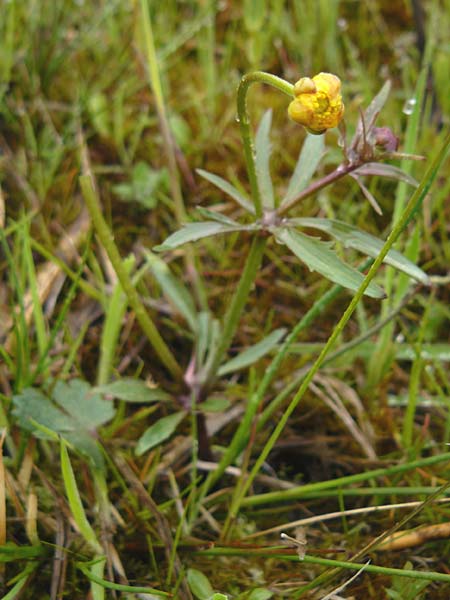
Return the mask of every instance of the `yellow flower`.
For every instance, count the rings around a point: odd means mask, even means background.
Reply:
[[[312,78],[306,77],[302,78],[294,85],[294,99],[290,104],[288,108],[288,112],[291,119],[304,126],[310,133],[318,135],[324,133],[327,129],[335,127],[339,124],[344,114],[344,106],[340,92],[341,88],[341,83],[338,77],[329,73],[320,73]]]

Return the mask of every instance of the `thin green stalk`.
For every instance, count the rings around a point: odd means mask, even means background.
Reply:
[[[430,506],[433,502],[436,499],[450,487],[450,481],[439,488],[421,504],[414,508],[411,512],[407,514],[390,528],[374,539],[367,544],[352,557],[349,563],[353,564],[371,551],[378,547],[382,542],[386,540],[397,531],[403,527],[412,519],[422,511],[426,506]],[[317,587],[322,584],[328,582],[340,573],[341,565],[326,571],[320,575],[314,580],[302,588],[293,598],[299,598],[306,592]]]
[[[262,216],[262,202],[257,179],[253,139],[247,107],[247,94],[250,84],[258,82],[268,84],[293,97],[293,86],[284,80],[269,73],[257,71],[243,76],[238,87],[237,98],[237,110],[241,133],[248,176],[251,188],[252,198],[255,206],[256,218]],[[262,259],[266,241],[263,237],[257,237],[253,241],[238,287],[223,321],[224,325],[222,337],[222,342],[217,351],[208,374],[208,379],[214,377],[225,353],[228,349],[234,336],[242,311],[246,303],[248,295],[252,286]]]
[[[368,572],[385,575],[396,576],[434,581],[450,582],[450,574],[431,571],[419,571],[407,569],[400,569],[342,561],[307,555],[300,562],[296,551],[292,549],[292,554],[281,553],[280,550],[287,551],[286,547],[281,547],[277,546],[261,549],[250,548],[220,547],[216,547],[206,550],[202,550],[194,552],[195,556],[209,557],[232,556],[241,556],[246,557],[251,556],[299,563],[312,564],[357,570],[364,569]]]
[[[450,133],[443,146],[432,161],[421,182],[413,194],[388,238],[361,285],[342,316],[317,359],[311,368],[294,397],[269,438],[254,466],[239,497],[234,498],[230,512],[230,518],[234,518],[245,495],[282,432],[290,416],[296,408],[335,342],[340,336],[343,330],[368,286],[374,277],[388,252],[400,235],[412,214],[428,192],[440,166],[444,159],[450,142]]]
[[[422,347],[429,319],[430,310],[434,303],[434,292],[428,300],[424,314],[422,318],[417,341],[415,348],[416,356],[412,365],[409,387],[408,402],[404,418],[402,434],[403,445],[405,449],[411,449],[413,443],[414,423],[419,392],[420,381],[424,365],[424,360],[421,354]]]
[[[376,333],[384,328],[388,323],[392,321],[409,302],[413,294],[411,293],[395,308],[383,319],[376,324],[365,331],[360,335],[347,342],[326,357],[322,365],[328,364],[373,336]],[[283,389],[270,403],[264,410],[258,420],[257,427],[259,431],[263,429],[268,420],[272,417],[273,413],[281,406],[284,401],[300,383],[309,370],[311,363],[306,363],[298,372],[294,380],[286,385]],[[372,262],[372,259],[366,262]],[[317,305],[315,303],[313,310]]]
[[[89,175],[81,175],[80,183],[85,201],[98,236],[110,260],[124,291],[140,325],[161,361],[172,375],[178,379],[182,378],[182,371],[169,348],[165,343],[149,315],[129,277],[116,245],[112,234],[102,214],[99,200]]]
[[[237,98],[237,111],[241,134],[244,147],[244,153],[249,181],[250,183],[252,200],[255,206],[256,218],[261,218],[263,210],[260,192],[256,173],[255,158],[255,153],[249,117],[247,109],[247,93],[250,85],[257,82],[268,84],[292,97],[294,96],[294,86],[282,79],[271,74],[259,71],[254,71],[243,76],[238,87]]]
[[[168,597],[172,595],[167,592],[161,591],[151,587],[133,586],[114,583],[96,576],[87,566],[82,563],[77,563],[76,565],[83,573],[87,578],[96,584],[106,589],[123,592],[129,594],[151,594],[149,595]]]
[[[344,488],[350,485],[366,481],[380,477],[388,477],[397,474],[441,463],[450,461],[450,452],[421,459],[388,467],[375,469],[351,475],[320,482],[306,484],[289,489],[261,494],[247,497],[243,499],[241,505],[251,507],[274,503],[298,500],[304,497],[316,497],[316,493],[321,493],[326,490],[333,490],[337,488]]]

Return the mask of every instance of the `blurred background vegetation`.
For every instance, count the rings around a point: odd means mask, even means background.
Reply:
[[[394,88],[377,124],[390,127],[401,141],[399,150],[430,158],[448,132],[450,96],[450,2],[446,0],[301,0],[289,2],[278,0],[168,0],[162,1],[0,0],[0,215],[2,231],[0,262],[0,380],[3,426],[8,427],[7,464],[13,481],[18,481],[26,463],[31,471],[16,491],[19,499],[8,515],[22,520],[30,486],[39,488],[44,532],[53,531],[45,519],[55,510],[48,496],[63,495],[60,477],[53,481],[54,449],[38,450],[11,417],[11,397],[31,385],[47,387],[49,381],[78,377],[95,385],[104,351],[99,347],[104,325],[104,299],[109,298],[117,280],[105,253],[92,234],[78,180],[81,172],[93,173],[104,213],[123,257],[132,252],[137,267],[142,265],[144,249],[159,244],[200,206],[213,207],[235,219],[243,212],[194,171],[208,169],[245,189],[247,182],[236,115],[236,90],[242,75],[254,69],[272,72],[292,82],[325,70],[342,78],[348,136],[354,132],[359,114],[389,78]],[[431,288],[411,288],[405,277],[386,271],[378,278],[391,295],[384,303],[364,299],[340,341],[342,345],[375,326],[404,298],[412,298],[384,328],[328,365],[320,390],[310,393],[275,450],[268,471],[292,482],[320,481],[376,467],[381,456],[413,459],[443,451],[450,438],[448,362],[450,358],[449,260],[450,181],[447,162],[423,207],[398,247],[431,276]],[[291,328],[323,295],[330,285],[272,244],[266,257],[233,345],[233,352],[243,350],[277,327]],[[296,215],[338,218],[385,239],[411,190],[403,183],[375,177],[365,182],[384,212],[377,216],[353,179],[347,178],[304,202]],[[242,267],[250,239],[232,235],[195,245],[195,263],[206,283],[209,308],[216,316],[224,313]],[[272,174],[278,195],[284,193],[306,133],[287,119],[287,97],[260,84],[249,91],[249,109],[255,125],[268,107],[274,109]],[[182,393],[163,369],[129,311],[112,346],[108,379],[129,376],[155,382],[174,395]],[[191,340],[183,321],[166,299],[158,282],[146,272],[137,285],[163,336],[184,369],[188,367]],[[233,564],[202,561],[202,568],[220,590],[243,598],[256,579],[281,596],[284,588],[270,585],[292,577],[286,567],[259,561],[237,573]],[[119,502],[119,476],[109,473],[108,493],[130,523],[117,525],[116,542],[129,579],[147,580],[139,529],[146,517],[131,500]],[[168,502],[167,516],[174,531],[181,518],[173,504],[177,485],[157,470],[159,461],[181,471],[183,465],[164,460],[173,448],[170,442],[147,457],[129,459],[138,478],[153,489],[158,503]],[[344,295],[303,335],[273,388],[279,391],[295,370],[308,363],[328,337],[349,301]],[[367,457],[323,398],[332,383],[350,406],[356,395],[365,412],[364,423],[375,432],[377,458]],[[122,406],[111,426],[99,435],[113,458],[133,448],[150,411]],[[264,360],[220,390],[234,406],[244,403],[268,364]],[[344,532],[325,530],[319,546],[338,545],[343,538],[354,548],[364,545],[364,523],[342,523]],[[379,590],[365,574],[354,586],[356,597],[394,598],[397,583],[386,576]],[[242,516],[242,534],[288,520],[282,500],[276,518],[262,511]],[[342,160],[338,130],[327,132],[327,151],[317,175],[324,175]],[[386,479],[385,485],[431,485],[447,476],[431,469],[399,479]],[[426,546],[431,569],[444,571],[448,541]],[[69,572],[66,597],[84,597],[86,584]],[[152,69],[142,12],[148,10],[157,60]],[[289,516],[336,509],[336,498],[290,512]],[[186,283],[190,281],[180,254],[166,257],[174,274]],[[427,161],[397,162],[419,181]],[[415,434],[404,434],[405,407],[414,405]],[[22,525],[8,525],[8,540],[20,544],[26,537]],[[86,482],[78,482],[86,507],[93,499],[86,470],[81,466]],[[52,561],[36,576],[40,586],[50,589]],[[230,423],[215,440],[220,448],[226,447],[236,423]],[[377,559],[401,568],[411,553]],[[448,584],[436,585],[429,598],[448,598]],[[37,471],[31,472],[33,462],[55,487],[46,489]],[[26,587],[30,598],[36,588],[36,580]],[[166,116],[173,144],[167,146]],[[390,526],[379,521],[372,533]],[[440,509],[438,520],[446,520],[445,509]],[[419,523],[433,522],[430,512]]]

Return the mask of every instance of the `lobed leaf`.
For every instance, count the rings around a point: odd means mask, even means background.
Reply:
[[[275,228],[274,233],[278,241],[284,244],[303,262],[307,265],[310,270],[318,272],[328,279],[346,288],[356,291],[360,286],[364,278],[360,272],[342,261],[330,248],[328,244],[299,232],[292,229],[284,228]],[[371,281],[365,293],[369,296],[376,298],[384,298],[385,294],[381,287]]]
[[[35,437],[46,439],[55,439],[50,435],[45,435],[45,428],[62,436],[74,447],[92,460],[95,465],[102,469],[104,465],[103,456],[95,437],[96,429],[113,418],[115,411],[112,403],[103,399],[99,394],[93,393],[88,383],[78,379],[74,379],[68,383],[59,381],[55,387],[51,399],[39,390],[34,388],[28,388],[13,397],[13,413],[22,428],[32,432]]]
[[[288,221],[298,226],[317,229],[325,232],[341,242],[346,247],[355,249],[371,257],[376,258],[384,245],[384,242],[372,235],[346,223],[337,220],[317,218],[299,218]],[[423,271],[407,258],[397,251],[392,249],[385,256],[384,262],[394,267],[420,282],[426,284],[430,283],[428,277]]]

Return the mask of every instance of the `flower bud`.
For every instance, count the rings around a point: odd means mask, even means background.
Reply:
[[[288,108],[288,113],[291,119],[305,127],[310,133],[318,135],[324,133],[327,129],[335,127],[339,124],[344,114],[344,106],[340,92],[341,88],[341,83],[338,77],[329,73],[320,73],[311,79],[307,77],[301,78],[294,86],[294,99],[290,104]]]
[[[385,151],[390,153],[395,152],[398,148],[399,140],[394,134],[390,128],[386,127],[374,127],[373,130],[374,137],[374,141],[375,145],[381,148]]]

